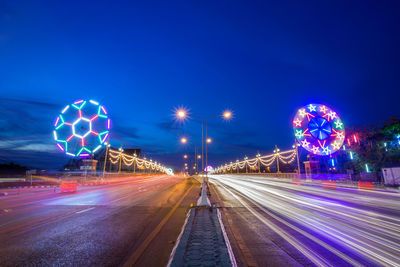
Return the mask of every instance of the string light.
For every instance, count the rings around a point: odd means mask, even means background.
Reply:
[[[265,167],[269,167],[273,164],[276,163],[276,159],[285,164],[291,164],[296,158],[297,153],[295,149],[280,152],[278,148],[278,150],[274,150],[274,154],[271,154],[263,156],[259,154],[254,158],[250,159],[246,156],[242,162],[238,160],[234,163],[230,161],[230,164],[221,165],[214,170],[215,173],[222,173],[227,172],[232,170],[243,169],[247,166],[253,169],[256,168],[258,163],[259,163]]]
[[[120,160],[123,165],[128,167],[133,165],[134,163],[140,169],[144,168],[148,169],[157,170],[161,172],[165,173],[169,175],[173,175],[173,170],[162,165],[156,162],[152,162],[152,160],[146,160],[145,158],[141,159],[138,158],[136,154],[132,155],[130,155],[125,153],[124,154],[122,148],[121,150],[117,150],[109,149],[109,159],[112,164],[119,164]]]

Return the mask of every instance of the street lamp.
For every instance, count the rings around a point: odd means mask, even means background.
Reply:
[[[133,172],[135,176],[136,168],[136,160],[137,154],[135,153],[133,154],[134,160],[133,158],[134,162],[133,161],[134,168],[134,172]]]
[[[274,153],[276,154],[277,164],[277,173],[280,173],[279,166],[279,153],[280,149],[277,148],[277,145],[275,145]]]
[[[186,137],[182,137],[180,140],[181,143],[186,144],[187,142],[187,138]]]
[[[207,138],[206,141],[206,143],[211,143],[212,141],[212,139],[211,138]]]
[[[231,119],[232,117],[232,112],[228,110],[227,110],[223,113],[223,117],[226,119]]]
[[[185,109],[181,108],[177,110],[176,109],[176,114],[177,118],[182,119],[184,119],[187,115],[187,111]]]
[[[246,155],[244,158],[246,170],[246,173],[248,173],[248,170],[247,166],[248,162],[247,163],[248,158]]]
[[[118,173],[120,173],[121,172],[122,154],[124,150],[123,151],[122,145],[121,143],[121,146],[118,150],[120,151],[119,156],[119,168]]]
[[[259,173],[261,173],[261,161],[260,157],[261,157],[260,153],[257,153],[256,158],[257,156],[258,165]]]
[[[109,142],[104,142],[105,147],[106,145],[105,157],[103,169],[103,181],[104,179],[105,171],[106,167],[107,157],[110,146]]]
[[[211,143],[211,139],[207,138],[207,124],[208,120],[212,118],[221,117],[226,120],[228,120],[232,118],[232,113],[230,110],[226,110],[221,114],[216,116],[212,116],[204,118],[191,115],[189,116],[195,118],[196,118],[201,120],[202,126],[202,158],[201,156],[202,162],[202,170],[204,173],[204,142],[206,139],[206,167],[208,163],[207,152],[207,143]],[[182,120],[186,119],[188,116],[189,118],[188,113],[185,109],[181,108],[176,110],[176,118]],[[205,125],[205,139],[204,136],[204,123]],[[182,143],[186,143],[187,142],[182,142],[182,139],[181,141]]]
[[[187,159],[188,157],[189,156],[185,154],[183,157],[185,158],[183,159]]]

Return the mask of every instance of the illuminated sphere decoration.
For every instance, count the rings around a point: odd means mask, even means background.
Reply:
[[[296,114],[293,121],[294,134],[299,144],[304,148],[315,155],[328,156],[336,152],[342,147],[345,137],[345,129],[343,122],[335,111],[325,105],[319,104],[310,104],[299,109]]]
[[[84,100],[78,100],[71,104],[66,106],[57,117],[54,123],[54,129],[53,133],[54,139],[59,150],[70,156],[77,157],[88,157],[100,149],[109,136],[110,130],[111,122],[105,107],[93,100],[86,101]]]

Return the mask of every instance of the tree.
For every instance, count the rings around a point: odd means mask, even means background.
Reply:
[[[355,157],[353,161],[346,164],[346,167],[350,167],[356,171],[361,170],[368,164],[370,170],[376,172],[380,171],[382,167],[392,167],[400,164],[400,148],[398,139],[400,135],[400,122],[397,117],[393,117],[386,121],[382,124],[369,127],[351,127],[346,129],[347,136],[350,138],[351,146],[351,150],[355,152]],[[358,142],[355,142],[354,135],[355,135]]]

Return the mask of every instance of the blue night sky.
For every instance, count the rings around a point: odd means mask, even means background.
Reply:
[[[210,161],[213,165],[248,155],[271,152],[275,144],[283,149],[292,147],[293,139],[291,120],[297,109],[311,102],[324,103],[336,109],[346,125],[365,125],[377,123],[399,113],[400,87],[400,21],[398,1],[293,1],[265,1],[158,1],[0,1],[0,162],[12,161],[23,164],[48,168],[59,168],[69,159],[57,150],[52,139],[52,123],[63,107],[77,99],[95,99],[107,107],[113,122],[111,142],[114,146],[141,147],[148,156],[176,167],[182,166],[182,153],[194,153],[194,146],[201,143],[200,124],[192,119],[183,124],[175,123],[172,115],[175,107],[186,106],[193,115],[210,116],[218,114],[229,107],[236,116],[230,123],[217,119],[209,122],[209,134],[214,140],[209,149]],[[178,141],[183,134],[189,138],[189,144],[183,146]]]

